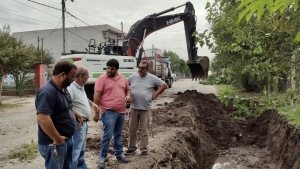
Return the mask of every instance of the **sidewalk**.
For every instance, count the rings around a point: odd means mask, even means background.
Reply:
[[[21,103],[25,103],[29,101],[32,102],[30,101],[34,101],[35,96],[31,95],[27,96],[21,96],[23,97],[17,96],[1,96],[2,104],[6,104]]]

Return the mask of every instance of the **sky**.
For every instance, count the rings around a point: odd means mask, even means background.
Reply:
[[[81,20],[81,22],[68,14],[65,16],[66,24],[65,22],[66,27],[72,27],[108,24],[121,30],[121,22],[123,22],[123,31],[127,33],[132,25],[137,21],[151,14],[160,12],[170,8],[179,6],[186,3],[188,0],[151,0],[147,1],[143,0],[77,0],[72,1],[70,0],[65,1],[66,6],[66,10],[74,16]],[[61,0],[1,0],[0,13],[0,26],[2,27],[6,24],[11,25],[11,33],[18,32],[38,30],[49,29],[54,29],[57,27],[62,27],[62,20],[61,22],[62,13],[59,9],[62,9]],[[144,49],[151,49],[153,44],[155,48],[172,51],[178,54],[180,58],[186,60],[188,59],[184,28],[183,22],[178,23],[155,32],[149,35],[144,42]],[[194,6],[197,18],[197,24],[196,29],[198,32],[202,32],[209,27],[208,23],[205,18],[207,13],[205,9],[206,2],[208,1],[212,2],[214,0],[189,0]],[[198,56],[207,56],[211,59],[215,56],[205,45],[202,49],[198,44]],[[170,15],[176,13],[183,13],[185,7],[181,7],[173,11],[165,14],[166,15]],[[44,6],[33,2],[37,2],[46,5],[50,7]],[[50,8],[51,6],[57,9]]]

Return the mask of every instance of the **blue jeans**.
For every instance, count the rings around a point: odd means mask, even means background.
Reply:
[[[118,157],[123,155],[122,136],[122,132],[125,119],[125,114],[121,114],[115,111],[111,110],[106,110],[104,114],[102,115],[103,131],[101,148],[100,155],[100,159],[106,159],[109,149],[109,145],[112,137],[113,135],[113,144],[115,151],[115,156]]]
[[[70,169],[72,160],[72,155],[73,143],[72,139],[68,139],[70,140],[66,140],[63,144],[54,146],[52,145],[38,145],[39,151],[41,155],[45,160],[45,168],[48,169]],[[54,151],[55,153],[55,148],[57,152],[57,156],[55,156]]]
[[[84,155],[86,148],[86,139],[88,128],[87,121],[84,121],[82,126],[76,126],[76,130],[72,138],[73,140],[73,145],[72,160],[71,169],[87,169],[87,166],[84,159]]]

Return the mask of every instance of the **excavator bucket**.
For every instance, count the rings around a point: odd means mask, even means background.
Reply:
[[[208,77],[209,63],[209,58],[206,56],[197,56],[197,57],[193,62],[189,61],[187,64],[191,72],[192,76],[192,80],[200,80],[201,78],[206,79]]]

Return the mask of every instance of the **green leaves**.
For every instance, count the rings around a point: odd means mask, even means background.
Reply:
[[[249,22],[253,14],[257,11],[257,18],[259,19],[261,18],[263,13],[264,13],[264,7],[267,5],[271,5],[273,1],[271,0],[243,0],[237,8],[238,10],[244,7],[246,8],[239,14],[239,16],[238,21],[239,23],[246,14],[246,21]]]
[[[239,13],[238,24],[246,15],[246,19],[247,23],[249,22],[252,17],[252,16],[256,16],[258,20],[260,20],[264,13],[266,8],[268,10],[270,14],[274,14],[278,11],[282,14],[286,11],[291,11],[292,8],[296,13],[299,7],[299,0],[250,0],[243,0],[239,5],[236,10],[241,10],[243,11]],[[300,30],[294,40],[295,42],[299,42],[300,40]]]

